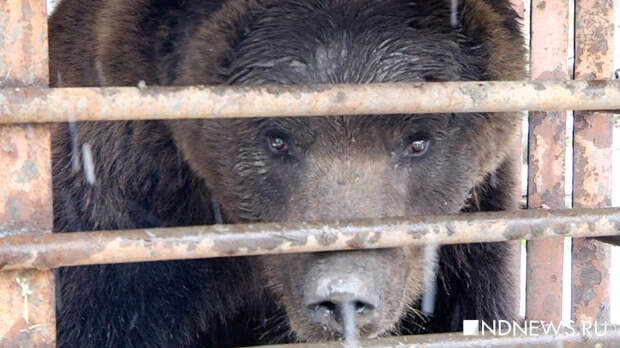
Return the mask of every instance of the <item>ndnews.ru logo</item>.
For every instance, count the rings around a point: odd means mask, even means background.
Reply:
[[[518,336],[522,335],[529,336],[556,335],[562,334],[592,336],[603,336],[607,334],[608,328],[610,329],[614,326],[606,322],[601,323],[595,322],[584,322],[576,323],[573,321],[554,323],[546,321],[534,320],[520,322],[504,320],[495,320],[489,323],[479,320],[463,320],[463,335],[468,336],[483,335],[506,336]]]

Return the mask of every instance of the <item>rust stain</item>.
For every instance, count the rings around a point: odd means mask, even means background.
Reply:
[[[609,305],[610,301],[609,294],[610,281],[608,275],[611,267],[610,248],[606,245],[593,240],[579,239],[574,241],[573,247],[575,259],[573,265],[579,265],[580,268],[576,270],[578,276],[573,278],[573,303],[575,314],[575,320],[581,322],[603,322],[609,320],[610,313],[610,309]]]
[[[30,271],[14,271],[12,272],[3,272],[0,281],[0,318],[3,318],[3,322],[0,326],[0,346],[5,347],[54,347],[55,327],[54,288],[49,286],[50,281],[53,285],[53,276],[52,272]]]
[[[23,125],[19,126],[0,126],[0,204],[0,237],[5,239],[9,235],[17,235],[50,233],[52,228],[52,205],[50,151],[50,133],[44,125]],[[55,347],[55,283],[52,271],[13,271],[0,273],[0,346],[10,348]],[[44,0],[9,0],[0,2],[0,83],[0,87],[30,87],[36,89],[47,86],[48,76],[47,43],[47,18]],[[10,108],[6,103],[6,98],[0,97],[0,104]]]
[[[449,244],[504,241],[508,240],[562,238],[568,235],[576,237],[617,235],[620,231],[620,208],[588,209],[529,210],[437,216],[426,216],[408,219],[361,220],[329,224],[313,223],[219,225],[96,232],[85,232],[38,235],[21,235],[13,234],[0,240],[0,271],[18,270],[31,268],[46,269],[64,266],[180,259],[289,253],[412,246],[421,246],[429,243]],[[543,268],[553,265],[552,253],[541,254],[536,264]],[[561,272],[544,273],[554,284],[561,283]],[[550,294],[541,290],[541,297]]]
[[[574,182],[573,203],[576,208],[609,206],[611,202],[612,142],[613,119],[611,113],[591,112],[580,112],[575,112],[574,145]],[[581,0],[576,2],[575,15],[576,20],[575,35],[576,61],[574,78],[586,80],[605,79],[613,77],[613,46],[614,0]],[[595,320],[601,322],[609,320],[609,289],[610,246],[592,240],[574,239],[573,244],[572,278],[573,318],[576,322]],[[605,85],[601,82],[590,82],[585,91],[593,100],[605,97]]]
[[[376,348],[434,348],[438,347],[445,348],[477,348],[481,347],[496,348],[521,347],[534,348],[581,348],[585,347],[602,348],[617,348],[620,337],[620,329],[610,326],[603,335],[587,335],[582,332],[574,332],[562,329],[549,335],[543,335],[541,330],[531,330],[535,334],[525,335],[520,333],[500,336],[489,334],[476,336],[465,336],[459,333],[451,333],[383,338],[372,340],[360,340],[359,347]],[[329,342],[330,343],[307,344],[309,343],[297,344],[263,346],[263,348],[339,348],[343,346],[343,342]]]
[[[576,2],[575,15],[576,20],[575,33],[575,52],[576,56],[575,79],[607,79],[613,77],[613,58],[614,4],[613,0],[581,0]]]
[[[564,194],[565,148],[566,144],[565,135],[565,124],[566,116],[564,112],[552,112],[546,113],[534,112],[530,114],[529,163],[528,208],[540,208],[544,205],[553,208],[564,208]]]
[[[52,209],[49,203],[51,195],[50,138],[49,130],[42,126],[33,126],[25,127],[7,126],[0,128],[1,147],[10,151],[10,156],[0,156],[0,164],[3,169],[0,173],[0,196],[2,200],[0,204],[0,235],[13,231],[30,230],[30,233],[39,233],[45,231],[51,231],[52,217]]]
[[[36,0],[12,0],[3,2],[0,6],[0,30],[4,34],[0,36],[0,79],[0,85],[7,87],[42,86],[47,85],[48,68],[47,57],[47,16],[45,7],[38,4]]]
[[[540,110],[607,110],[620,109],[620,81],[595,82],[591,81],[539,81],[444,82],[414,83],[384,83],[364,85],[278,86],[282,90],[288,91],[280,94],[269,93],[270,86],[248,88],[231,86],[189,87],[158,87],[148,88],[149,92],[132,87],[82,88],[24,88],[0,89],[0,123],[34,123],[75,121],[171,119],[180,118],[219,118],[342,115],[387,115],[407,113],[482,112]],[[561,76],[553,70],[542,70],[538,76]]]
[[[564,208],[565,148],[566,114],[563,110],[552,112],[529,112],[529,148],[528,161],[529,165],[527,202],[528,208]],[[527,261],[526,316],[528,320],[544,320],[558,323],[562,319],[563,237],[558,237],[545,240],[527,241]],[[565,58],[568,52],[568,24],[569,14],[568,3],[563,1],[548,1],[534,0],[532,4],[531,39],[531,74],[536,81],[563,80],[569,78],[567,63]],[[544,234],[544,229],[537,225],[532,232],[536,235]],[[567,92],[574,93],[576,89],[568,87]]]

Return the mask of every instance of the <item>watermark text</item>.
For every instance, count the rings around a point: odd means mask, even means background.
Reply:
[[[605,336],[609,330],[613,328],[613,324],[606,322],[585,322],[563,321],[558,323],[554,323],[549,321],[533,320],[519,321],[495,320],[488,322],[480,320],[463,320],[463,335],[468,336],[483,335],[506,336],[534,336],[557,335],[563,334],[572,335],[595,336]]]

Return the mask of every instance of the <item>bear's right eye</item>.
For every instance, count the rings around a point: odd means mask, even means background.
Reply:
[[[424,156],[427,152],[430,146],[430,140],[426,135],[422,134],[415,134],[410,136],[406,140],[406,146],[404,150],[404,155],[409,158],[420,157]]]
[[[266,137],[267,140],[267,144],[270,151],[275,154],[280,155],[288,155],[290,151],[288,143],[288,138],[284,133],[278,132],[273,131],[268,133]]]

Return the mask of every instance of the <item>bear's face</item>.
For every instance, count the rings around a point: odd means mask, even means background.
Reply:
[[[463,208],[472,190],[505,159],[519,122],[512,116],[473,114],[350,116],[174,121],[169,123],[177,145],[194,171],[202,177],[220,205],[225,221],[231,223],[262,221],[267,222],[338,221],[362,218],[405,217],[416,215],[455,213]],[[256,2],[249,11],[241,0],[219,12],[227,13],[204,26],[189,45],[176,85],[211,84],[245,85],[396,82],[411,81],[479,80],[485,78],[488,55],[482,38],[467,35],[463,29],[450,26],[449,2],[371,1],[313,1],[289,0],[270,5],[271,1]],[[310,342],[343,337],[343,308],[354,308],[359,336],[370,337],[388,333],[422,293],[424,274],[434,262],[424,262],[423,248],[396,248],[383,250],[321,253],[262,257],[263,275],[286,309],[289,323],[297,338]]]
[[[339,221],[363,218],[402,217],[427,214],[456,213],[463,207],[478,176],[480,155],[471,144],[469,123],[476,119],[477,115],[390,115],[313,118],[289,118],[187,121],[173,125],[179,143],[193,169],[205,179],[221,207],[225,221],[233,223],[261,221],[274,222]],[[279,297],[286,310],[291,328],[301,340],[323,340],[341,337],[343,331],[340,310],[345,301],[356,305],[360,337],[371,337],[387,332],[422,294],[424,273],[434,264],[423,262],[423,248],[413,247],[366,251],[321,253],[262,257],[264,278]]]
[[[174,124],[179,143],[193,168],[204,178],[222,207],[226,222],[278,221],[330,221],[363,218],[394,217],[455,212],[461,209],[479,174],[481,157],[469,139],[474,135],[468,127],[475,115],[440,115],[316,117],[188,121]]]

